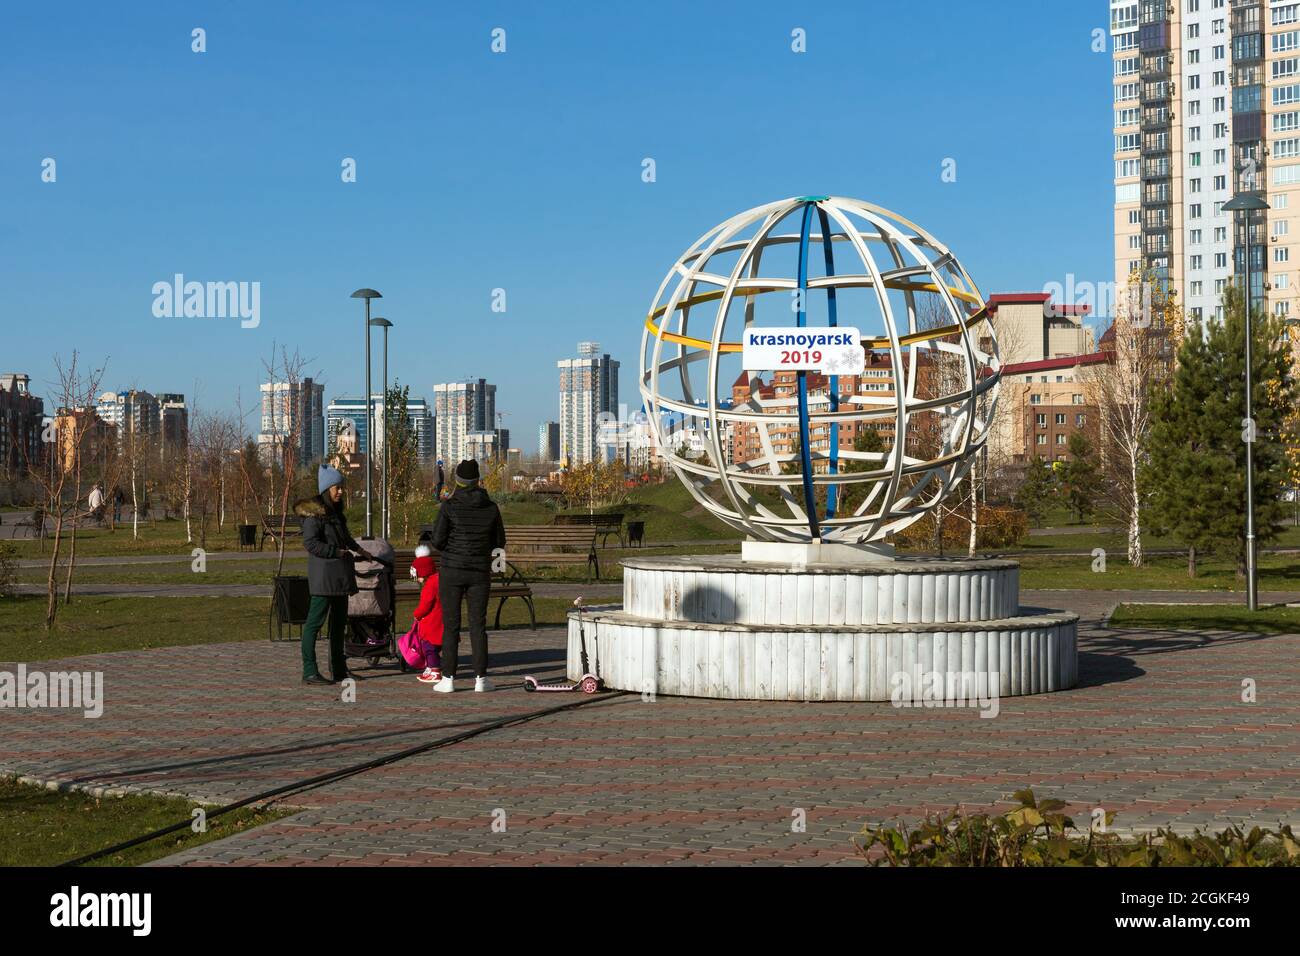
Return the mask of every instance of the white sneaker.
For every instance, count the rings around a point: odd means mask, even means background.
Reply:
[[[475,680],[474,692],[486,692],[494,690],[494,684],[489,678],[482,676],[478,676]]]
[[[433,689],[435,692],[446,693],[450,693],[455,690],[454,683],[454,678],[444,675],[434,684]]]

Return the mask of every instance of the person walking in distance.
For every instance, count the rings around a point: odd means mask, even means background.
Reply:
[[[435,501],[442,502],[442,495],[445,484],[445,474],[443,461],[440,458],[436,463],[436,478]]]
[[[454,474],[456,490],[442,503],[431,541],[432,546],[441,552],[439,594],[443,617],[442,677],[433,687],[436,692],[449,693],[455,690],[462,601],[467,603],[476,692],[490,691],[494,688],[488,677],[488,642],[486,624],[488,597],[495,555],[506,546],[505,532],[499,509],[479,483],[480,473],[476,460],[465,460],[457,465]]]

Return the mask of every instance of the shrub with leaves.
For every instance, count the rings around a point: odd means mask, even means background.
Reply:
[[[957,809],[944,816],[930,814],[916,829],[864,826],[856,849],[873,866],[922,867],[1155,866],[1300,866],[1300,848],[1289,825],[1282,825],[1278,832],[1254,827],[1247,833],[1234,825],[1214,835],[1197,829],[1188,837],[1163,828],[1135,839],[1124,839],[1106,832],[1078,832],[1072,819],[1064,814],[1065,803],[1058,800],[1037,801],[1031,789],[1013,794],[1020,806],[1002,815],[964,814]],[[1107,812],[1105,822],[1108,829],[1114,816]]]
[[[17,552],[14,546],[6,542],[0,542],[0,597],[9,597],[13,595],[17,574]]]

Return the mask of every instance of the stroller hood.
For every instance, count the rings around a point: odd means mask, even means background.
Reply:
[[[395,551],[385,539],[369,539],[357,541],[362,549],[371,556],[371,560],[357,560],[354,564],[358,591],[348,597],[348,617],[384,617],[390,614],[393,604],[393,583],[392,564]]]

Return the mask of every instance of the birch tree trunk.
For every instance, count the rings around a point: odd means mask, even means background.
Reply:
[[[132,527],[133,539],[138,540],[139,520],[140,509],[137,487],[136,456],[133,451],[131,458],[131,467],[130,474],[132,497],[132,506],[133,510],[132,523]]]
[[[975,466],[973,463],[970,474],[971,491],[970,510],[970,526],[968,544],[968,557],[975,558],[977,551],[978,507],[978,497],[976,485]]]
[[[1130,450],[1130,467],[1128,549],[1127,556],[1132,567],[1139,568],[1143,567],[1143,554],[1140,523],[1140,494],[1138,484],[1138,462],[1137,449],[1134,445]]]

